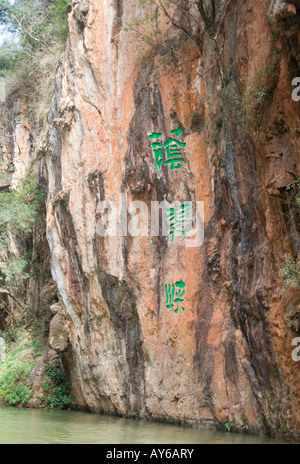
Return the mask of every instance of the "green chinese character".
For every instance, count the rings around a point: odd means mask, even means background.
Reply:
[[[190,221],[190,210],[191,204],[181,204],[178,211],[174,208],[166,209],[166,217],[168,224],[169,222],[170,230],[168,237],[167,235],[167,240],[170,239],[173,243],[174,241],[175,234],[180,235],[185,235],[189,232],[185,230],[186,226]]]
[[[163,145],[166,150],[167,155],[167,159],[164,163],[165,165],[170,164],[170,169],[171,171],[179,169],[182,167],[182,162],[184,162],[185,161],[181,153],[181,148],[186,147],[186,143],[184,143],[179,140],[177,140],[173,138],[169,138],[169,140]]]
[[[152,143],[152,146],[155,156],[157,171],[158,171],[161,169],[163,160],[163,145],[157,141]],[[157,140],[164,134],[153,132],[149,137],[150,140]]]
[[[178,137],[184,132],[183,129],[179,128],[170,132],[175,135],[177,137]]]
[[[166,297],[166,308],[169,309],[173,309],[174,307],[175,290],[175,286],[173,284],[172,287],[169,283],[169,285],[165,285]]]
[[[181,142],[181,141],[174,138],[170,138],[165,144],[160,143],[159,140],[163,134],[158,132],[154,132],[148,136],[152,143],[152,147],[155,155],[155,159],[157,171],[160,171],[163,163],[164,157],[164,153],[163,149],[165,149],[166,155],[166,161],[164,161],[164,165],[170,165],[170,169],[171,171],[179,169],[182,167],[182,163],[185,161],[181,153],[182,148],[186,147],[186,143]],[[175,136],[178,137],[183,133],[183,129],[179,128],[170,132]]]
[[[179,306],[184,314],[185,310],[185,308],[180,304],[184,303],[185,290],[186,284],[181,280],[174,285],[174,284],[170,285],[165,284],[166,300],[166,308],[169,309],[174,309],[176,303],[177,307],[174,311],[175,314],[178,314],[179,310]]]

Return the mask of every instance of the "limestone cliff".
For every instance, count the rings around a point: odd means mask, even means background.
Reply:
[[[208,10],[203,16],[195,6],[188,11],[185,1],[166,10],[138,0],[73,0],[70,5],[68,42],[59,65],[49,121],[49,132],[40,157],[40,173],[48,191],[47,208],[47,237],[50,248],[52,276],[57,286],[60,304],[51,335],[69,373],[76,403],[93,411],[211,425],[230,423],[256,431],[263,427],[274,434],[283,429],[299,431],[300,369],[291,356],[300,304],[299,292],[291,290],[282,295],[278,268],[287,256],[299,257],[299,208],[291,204],[287,187],[300,176],[299,103],[292,101],[292,80],[300,75],[299,18],[298,2],[260,2],[256,0],[216,1],[216,11]],[[205,238],[202,246],[192,248],[174,244],[162,237],[98,236],[99,203],[107,199],[118,206],[120,194],[127,194],[127,202],[181,201],[204,202]],[[182,168],[171,170],[171,165],[156,163],[149,134],[162,134],[164,143],[180,127],[180,141],[185,144]],[[184,283],[184,308],[175,313],[166,300],[165,290],[176,283]],[[137,26],[136,18],[144,18],[151,9],[147,21]]]

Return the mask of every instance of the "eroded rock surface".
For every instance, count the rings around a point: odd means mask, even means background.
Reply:
[[[57,352],[62,353],[68,348],[69,340],[69,333],[67,321],[63,314],[57,313],[51,321],[50,326],[49,342],[52,349]]]
[[[48,189],[47,212],[47,236],[50,247],[52,275],[57,285],[61,306],[55,305],[49,340],[53,349],[60,352],[70,375],[75,403],[90,410],[205,424],[233,423],[255,431],[263,427],[275,434],[281,428],[300,430],[300,365],[291,361],[292,341],[299,329],[297,292],[289,291],[282,295],[278,268],[287,256],[299,257],[299,211],[289,200],[286,187],[300,176],[299,103],[291,101],[292,79],[300,73],[299,20],[299,2],[273,2],[269,11],[269,3],[255,0],[219,1],[215,21],[204,34],[202,21],[191,26],[195,41],[185,39],[166,19],[161,26],[164,41],[153,47],[138,47],[136,34],[125,27],[146,12],[138,1],[75,1],[70,6],[68,43],[60,63],[51,110],[49,134],[41,167],[41,176]],[[100,201],[109,200],[119,206],[120,194],[126,194],[128,203],[139,200],[149,205],[156,200],[204,202],[205,239],[202,247],[188,248],[159,237],[100,237],[97,231]],[[173,171],[165,164],[158,172],[149,134],[162,133],[164,143],[178,127],[183,129],[180,140],[185,143],[183,168]],[[175,313],[166,303],[165,286],[185,283],[184,309]],[[15,131],[27,160],[26,126]],[[182,21],[182,11],[174,7],[173,18]]]

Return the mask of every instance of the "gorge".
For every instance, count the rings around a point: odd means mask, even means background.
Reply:
[[[23,285],[0,290],[0,330],[23,324],[25,332],[38,325],[42,347],[30,376],[33,393],[26,406],[40,407],[50,364],[58,363],[67,378],[76,407],[86,411],[225,430],[226,425],[239,432],[300,435],[300,365],[292,359],[293,341],[300,334],[300,289],[299,269],[300,143],[299,102],[293,100],[293,80],[300,75],[300,2],[244,0],[188,1],[171,2],[135,0],[72,0],[68,7],[68,33],[50,89],[50,98],[44,98],[45,82],[35,93],[47,116],[42,118],[23,91],[8,92],[1,113],[1,163],[0,192],[4,195],[17,187],[31,174],[43,192],[43,218],[34,226],[29,240],[11,232],[6,250],[0,249],[2,263],[30,250],[26,281],[16,273],[14,279]],[[99,206],[104,201],[118,206],[120,195],[126,195],[128,202],[148,205],[150,218],[152,202],[167,202],[173,229],[189,218],[187,209],[172,211],[172,202],[203,204],[204,239],[200,246],[190,246],[175,236],[123,233],[121,221],[115,234],[99,234],[99,221],[108,210]],[[141,211],[122,210],[129,223]]]

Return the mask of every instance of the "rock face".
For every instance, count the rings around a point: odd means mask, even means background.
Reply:
[[[299,74],[299,15],[294,1],[288,19],[273,28],[268,19],[268,3],[255,0],[218,1],[215,21],[208,20],[206,33],[200,15],[198,24],[190,24],[191,35],[189,39],[161,14],[160,33],[151,46],[139,41],[129,25],[147,12],[138,1],[73,1],[69,17],[69,39],[58,70],[55,94],[52,101],[48,146],[41,170],[48,185],[47,236],[50,247],[52,274],[57,286],[64,317],[59,311],[51,324],[50,342],[53,349],[63,353],[63,362],[68,368],[77,404],[89,410],[207,424],[231,423],[257,430],[264,427],[275,434],[281,427],[300,431],[300,373],[298,364],[292,361],[292,341],[300,327],[294,321],[299,311],[292,306],[298,294],[290,290],[282,297],[278,267],[287,255],[299,256],[299,211],[289,202],[286,187],[300,177],[299,104],[292,101],[292,79]],[[154,236],[125,236],[122,230],[112,236],[101,237],[98,232],[102,201],[110,201],[119,208],[120,194],[127,195],[127,202],[141,201],[150,206],[154,201],[204,202],[205,239],[202,246],[186,247],[180,240]],[[159,144],[168,144],[170,138],[180,140],[183,160],[179,166],[160,159]],[[173,7],[171,18],[184,22],[181,9]],[[136,211],[130,211],[125,216],[130,222]]]
[[[69,339],[69,335],[66,318],[61,314],[56,314],[52,320],[51,319],[50,327],[49,342],[52,349],[57,352],[62,353],[67,350]]]
[[[292,2],[285,0],[272,0],[271,3],[269,12],[274,16],[276,20],[279,20],[285,18],[289,16],[292,16],[297,14],[297,6],[299,9],[300,5],[300,2],[296,0],[296,1]]]

